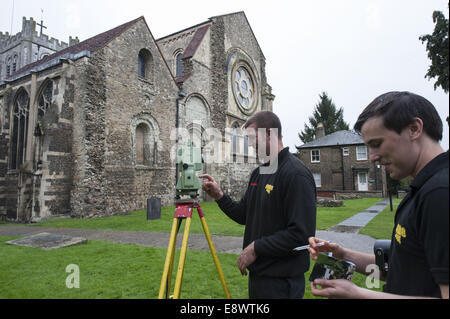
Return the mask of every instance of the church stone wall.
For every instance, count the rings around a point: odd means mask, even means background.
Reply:
[[[254,159],[243,155],[243,145],[238,146],[238,154],[232,154],[232,137],[225,128],[230,129],[235,122],[241,127],[251,115],[242,113],[237,106],[232,90],[231,82],[233,63],[245,60],[252,66],[252,71],[259,77],[260,59],[262,54],[252,33],[243,13],[214,17],[211,29],[211,53],[212,67],[211,71],[212,95],[213,102],[214,121],[222,133],[226,145],[223,151],[227,154],[225,162],[211,166],[211,172],[224,190],[228,194],[235,200],[240,200],[247,187],[247,183],[251,173],[257,166]],[[229,54],[235,51],[246,53],[235,54],[231,59]],[[260,111],[262,105],[258,104],[254,112]]]
[[[189,45],[197,29],[198,28],[192,28],[178,33],[160,39],[159,38],[157,42],[162,53],[173,75],[175,76],[176,68],[176,63],[174,55],[175,52],[180,49],[184,52],[185,48]]]
[[[35,138],[43,139],[42,147],[43,147],[41,174],[34,175],[34,182],[36,183],[34,196],[33,219],[37,220],[41,218],[46,218],[52,216],[70,216],[70,191],[72,187],[73,169],[72,143],[69,142],[73,140],[73,127],[74,77],[72,67],[64,64],[60,74],[53,80],[53,101],[47,110],[44,118],[42,127],[43,135]],[[39,172],[39,163],[36,163],[37,172]],[[42,85],[49,79],[46,76]],[[39,153],[34,155],[39,157]],[[36,140],[36,144],[40,142]]]
[[[0,163],[0,212],[4,211],[9,219],[23,221],[37,221],[54,216],[69,215],[70,211],[69,206],[73,167],[71,146],[72,134],[73,79],[69,65],[65,64],[23,78],[11,85],[0,87],[0,98],[3,104],[2,116],[4,116],[0,138],[0,144],[2,148]],[[14,107],[15,96],[19,89],[27,92],[30,99],[26,159],[19,169],[8,168],[8,159],[11,155],[10,141],[12,133],[10,120]],[[52,82],[51,101],[43,117],[37,122],[37,110],[40,94],[48,82]]]
[[[74,137],[73,141],[74,159],[76,175],[74,177],[74,185],[71,196],[71,210],[73,216],[82,217],[89,217],[94,216],[100,212],[104,212],[106,205],[104,193],[105,173],[105,132],[106,128],[105,121],[106,90],[105,73],[105,58],[103,52],[99,51],[89,59],[84,59],[76,61],[78,78],[76,90],[76,108],[74,111],[74,118],[77,124],[74,129]]]
[[[77,156],[83,164],[79,168],[83,173],[77,180],[77,186],[73,196],[73,212],[87,217],[123,213],[145,208],[147,198],[154,196],[160,197],[164,205],[173,204],[175,179],[174,165],[170,157],[170,151],[173,144],[170,140],[171,129],[175,127],[175,108],[177,93],[177,88],[144,22],[140,21],[109,43],[107,47],[95,53],[94,57],[80,65],[81,77],[87,80],[88,85],[81,87],[80,96],[83,106],[78,117],[85,126],[78,133],[84,141],[77,147]],[[139,165],[136,161],[136,149],[135,135],[136,125],[139,121],[149,123],[155,137],[155,161],[149,165]],[[149,71],[146,78],[139,78],[138,73],[138,56],[141,49],[147,49],[151,55]]]

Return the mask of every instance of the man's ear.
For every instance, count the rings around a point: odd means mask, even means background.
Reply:
[[[422,135],[423,131],[423,121],[419,118],[415,117],[417,118],[414,118],[412,123],[408,125],[408,128],[411,140],[416,140]]]

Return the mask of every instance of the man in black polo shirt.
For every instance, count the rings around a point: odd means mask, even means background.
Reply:
[[[305,290],[305,283],[304,274],[309,268],[309,257],[307,251],[295,254],[292,250],[296,247],[307,244],[309,237],[314,235],[316,223],[316,190],[313,176],[300,160],[289,152],[289,148],[284,148],[281,139],[281,125],[277,116],[273,112],[264,111],[257,113],[246,122],[246,132],[249,137],[249,144],[255,147],[258,156],[262,156],[268,150],[271,155],[268,163],[257,168],[252,173],[244,197],[238,202],[233,201],[228,195],[224,194],[212,177],[208,175],[202,175],[203,180],[203,189],[216,200],[219,206],[230,218],[238,223],[246,225],[243,244],[243,250],[238,260],[238,266],[242,274],[247,275],[247,268],[250,272],[249,281],[249,298],[302,298]]]
[[[361,132],[364,140],[369,148],[370,160],[384,165],[391,178],[399,180],[408,176],[414,177],[408,193],[397,209],[391,243],[388,273],[383,293],[376,292],[361,288],[345,280],[315,280],[311,285],[312,293],[318,296],[352,298],[405,298],[422,297],[449,298],[448,282],[449,276],[449,154],[443,150],[439,143],[442,138],[442,122],[433,105],[423,97],[407,92],[391,92],[379,96],[361,113],[354,128]],[[317,253],[323,251],[332,252],[335,257],[352,261],[357,265],[357,271],[368,275],[367,265],[375,264],[375,256],[346,249],[336,244],[326,244],[320,248],[315,245],[320,239],[310,238],[310,252],[313,259],[317,258]]]

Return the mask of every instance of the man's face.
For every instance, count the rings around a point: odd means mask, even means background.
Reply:
[[[417,157],[409,135],[409,130],[406,128],[399,134],[392,130],[387,129],[384,125],[382,117],[379,116],[368,119],[361,128],[362,137],[369,150],[369,158],[371,162],[378,162],[379,164],[384,165],[391,178],[399,180],[413,174],[416,163]]]
[[[267,134],[262,134],[262,129],[260,132],[256,126],[256,124],[252,124],[246,128],[245,133],[248,137],[248,141],[249,145],[250,146],[254,147],[257,157],[259,154],[258,152],[260,148],[262,151],[266,146],[266,151],[268,151],[267,146]]]

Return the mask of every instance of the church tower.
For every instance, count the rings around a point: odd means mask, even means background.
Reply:
[[[75,38],[69,37],[69,43],[63,42],[53,38],[49,38],[49,36],[43,33],[43,29],[47,28],[42,21],[38,24],[32,17],[28,20],[23,16],[22,28],[21,32],[11,36],[7,31],[6,33],[0,32],[0,82],[26,65],[34,62],[79,42],[78,37]],[[40,30],[39,34],[36,30],[37,25]]]

